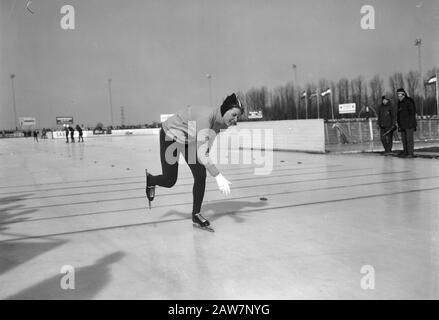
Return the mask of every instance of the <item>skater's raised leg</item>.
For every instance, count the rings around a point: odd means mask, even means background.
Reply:
[[[149,202],[149,209],[151,209],[151,203],[154,199],[155,195],[155,186],[151,185],[149,179],[151,175],[148,172],[146,168],[145,172],[146,176],[146,195]]]
[[[167,188],[170,188],[174,186],[177,180],[178,174],[178,160],[179,154],[181,147],[174,141],[170,141],[166,139],[166,135],[162,128],[160,131],[160,154],[162,170],[162,175],[151,175],[148,171],[146,174],[146,191],[148,199],[150,202],[154,199],[155,193],[155,186],[159,186]],[[168,148],[170,148],[168,152],[172,151],[172,153],[167,156],[167,152]]]

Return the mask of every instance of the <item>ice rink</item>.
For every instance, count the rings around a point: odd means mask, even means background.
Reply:
[[[186,163],[180,163],[179,180],[172,189],[157,188],[152,210],[146,209],[144,169],[159,174],[158,136],[127,136],[117,137],[88,138],[84,143],[66,144],[64,140],[0,139],[0,299],[439,299],[439,245],[439,161],[430,159],[403,159],[372,154],[315,154],[275,152],[273,160],[274,168],[270,175],[254,175],[255,165],[217,165],[232,183],[232,194],[225,198],[217,189],[215,179],[209,176],[202,214],[212,222],[215,234],[194,228],[191,221],[192,195],[192,177]],[[64,265],[73,267],[75,288],[65,290],[60,287],[66,274],[60,272]]]

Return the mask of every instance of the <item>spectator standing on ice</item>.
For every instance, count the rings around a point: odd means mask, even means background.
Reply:
[[[398,129],[401,133],[401,137],[403,145],[403,151],[399,154],[403,157],[410,158],[414,158],[414,130],[415,132],[417,127],[416,114],[416,109],[415,104],[412,98],[408,97],[406,92],[403,88],[397,89],[398,103],[398,110],[397,115]]]
[[[382,103],[378,109],[378,114],[377,112],[378,119],[377,124],[380,129],[380,135],[382,144],[384,148],[384,155],[390,155],[392,151],[393,141],[393,133],[396,128],[396,111],[386,96],[382,96]]]

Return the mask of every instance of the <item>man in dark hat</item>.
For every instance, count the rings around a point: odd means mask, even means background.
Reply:
[[[178,175],[178,160],[181,153],[184,157],[194,177],[194,182],[192,190],[193,198],[192,220],[195,226],[213,231],[208,220],[201,215],[201,208],[205,192],[206,176],[206,170],[215,178],[220,191],[226,195],[230,194],[230,183],[220,172],[209,157],[209,152],[217,135],[221,130],[237,124],[238,119],[243,113],[243,108],[235,93],[227,97],[219,108],[193,107],[189,106],[169,118],[163,123],[160,132],[160,152],[162,171],[162,175],[152,175],[147,172],[146,185],[146,194],[150,204],[155,195],[155,186],[170,188],[175,185]]]
[[[417,127],[416,116],[416,109],[415,104],[412,98],[408,97],[406,92],[403,88],[397,89],[398,103],[398,110],[397,115],[398,129],[401,133],[401,137],[403,145],[403,151],[399,154],[403,157],[410,158],[414,158],[414,130],[415,132]]]
[[[379,108],[377,113],[378,119],[377,124],[380,129],[380,133],[381,141],[383,145],[384,149],[384,155],[390,155],[392,151],[393,141],[393,134],[396,128],[396,118],[397,118],[395,109],[390,102],[390,101],[386,96],[382,96],[382,102]]]

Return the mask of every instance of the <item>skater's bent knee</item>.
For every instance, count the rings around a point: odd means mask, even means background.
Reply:
[[[177,179],[175,178],[176,179],[169,180],[165,182],[163,186],[167,188],[169,188],[173,187],[176,183]]]

